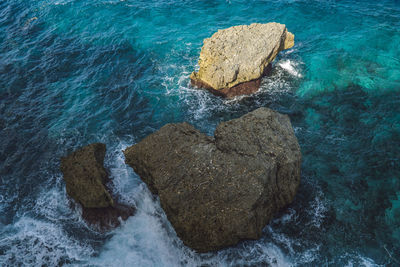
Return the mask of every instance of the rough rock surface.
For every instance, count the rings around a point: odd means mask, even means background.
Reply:
[[[266,108],[260,108],[239,118],[219,124],[215,132],[215,138],[203,134],[187,123],[169,124],[124,151],[126,161],[149,187],[154,194],[158,194],[162,206],[178,235],[186,245],[200,252],[215,250],[234,244],[243,239],[256,239],[261,236],[262,230],[275,213],[293,200],[300,181],[301,152],[288,117]]]
[[[294,35],[286,30],[286,26],[282,24],[271,22],[273,23],[262,24],[256,23],[249,25],[243,25],[231,27],[214,33],[210,38],[205,39],[200,55],[198,72],[193,72],[190,77],[193,85],[205,88],[216,94],[228,97],[244,94],[249,94],[258,90],[260,85],[260,80],[268,71],[268,67],[280,51],[290,48],[294,45]]]
[[[103,229],[119,225],[119,217],[125,219],[134,213],[134,208],[129,207],[115,202],[106,187],[106,183],[110,180],[103,165],[106,149],[105,144],[95,143],[86,146],[72,153],[66,157],[61,158],[61,167],[66,185],[67,194],[82,206],[83,210],[83,217],[90,223],[99,225]]]

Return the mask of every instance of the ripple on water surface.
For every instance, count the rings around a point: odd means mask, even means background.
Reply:
[[[398,148],[400,144],[400,7],[396,1],[268,1],[172,1],[71,1],[67,0],[23,1],[8,0],[0,2],[0,213],[0,265],[77,265],[208,266],[262,265],[271,266],[321,266],[326,265],[349,266],[396,266],[400,260],[400,165]],[[267,106],[290,116],[303,153],[302,181],[296,200],[267,226],[260,241],[243,241],[237,246],[212,253],[200,255],[184,246],[177,236],[161,208],[158,199],[151,195],[138,176],[124,164],[122,150],[158,129],[166,123],[188,121],[210,136],[219,122],[238,117],[261,106]],[[296,47],[280,54],[276,61],[271,75],[263,80],[260,91],[254,95],[225,100],[189,86],[188,76],[195,69],[202,41],[218,29],[240,24],[281,21],[296,35]],[[109,234],[95,233],[81,220],[79,208],[69,204],[59,169],[58,158],[81,146],[99,141],[107,144],[106,166],[113,181],[112,190],[120,194],[123,201],[138,206],[138,213]]]

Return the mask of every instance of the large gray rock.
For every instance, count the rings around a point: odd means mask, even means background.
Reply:
[[[126,161],[149,187],[152,192],[159,195],[161,204],[178,235],[186,245],[200,252],[215,250],[234,244],[243,239],[256,239],[260,237],[262,230],[278,210],[292,202],[300,181],[301,152],[288,117],[266,108],[260,108],[239,118],[219,124],[215,132],[215,138],[203,134],[187,123],[169,124],[124,151]]]
[[[106,185],[110,180],[108,175],[103,165],[106,149],[106,145],[101,143],[94,143],[81,148],[65,157],[61,158],[61,163],[60,167],[65,181],[67,194],[78,203],[82,206],[83,214],[83,218],[92,224],[98,225],[102,230],[114,227],[120,224],[119,218],[126,219],[134,213],[134,208],[125,205],[119,204],[113,199]]]
[[[228,97],[245,94],[249,94],[257,91],[260,85],[261,77],[268,72],[271,63],[280,51],[290,48],[294,45],[294,35],[287,30],[285,24],[273,23],[262,24],[256,23],[249,25],[241,25],[228,28],[223,30],[219,30],[210,37],[204,40],[204,44],[201,50],[199,61],[199,71],[192,73],[190,77],[193,85],[205,88],[216,94]]]

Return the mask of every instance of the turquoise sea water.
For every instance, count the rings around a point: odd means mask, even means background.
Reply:
[[[400,1],[277,0],[273,1],[165,1],[102,0],[86,1],[60,0],[35,1],[1,0],[0,5],[0,266],[42,265],[133,266],[400,266]],[[187,121],[211,135],[219,122],[238,117],[261,106],[266,106],[290,116],[303,153],[302,180],[296,200],[265,228],[262,238],[256,241],[245,241],[234,247],[210,254],[198,254],[184,246],[167,220],[157,199],[153,197],[137,175],[125,165],[122,150],[168,123]],[[228,101],[189,86],[189,74],[195,69],[203,40],[219,29],[235,25],[269,21],[284,23],[297,38],[294,48],[281,53],[275,62],[272,74],[264,79],[260,92],[252,96]],[[59,158],[79,147],[92,142],[107,143],[106,163],[113,181],[112,189],[121,195],[123,201],[137,205],[139,211],[119,228],[107,234],[94,233],[80,218],[80,211],[69,204],[59,167]]]

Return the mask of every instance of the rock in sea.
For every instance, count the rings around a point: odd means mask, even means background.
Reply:
[[[278,113],[267,108],[260,108],[237,119],[221,123],[217,126],[214,138],[203,134],[187,123],[168,124],[124,151],[126,161],[148,186],[152,193],[159,195],[161,205],[178,235],[186,245],[200,252],[206,252],[220,249],[246,239],[256,239],[261,236],[262,230],[278,211],[293,201],[300,181],[301,152],[288,116]]]
[[[106,170],[103,165],[106,149],[106,145],[101,143],[95,143],[86,146],[72,153],[66,157],[61,158],[61,169],[66,185],[67,194],[78,203],[82,206],[83,213],[82,214],[83,218],[91,224],[96,225],[103,230],[118,226],[120,223],[119,218],[126,220],[130,216],[134,214],[134,208],[129,206],[117,203],[112,197],[106,185],[110,180]]]
[[[285,25],[273,22],[272,23],[262,24],[256,23],[249,25],[240,25],[217,31],[209,38],[205,39],[198,62],[200,71],[191,73],[191,79],[192,85],[208,89],[215,94],[230,98],[239,95],[255,93],[259,88],[261,82],[261,78],[271,69],[271,63],[280,51],[294,47],[294,35],[287,30]]]

